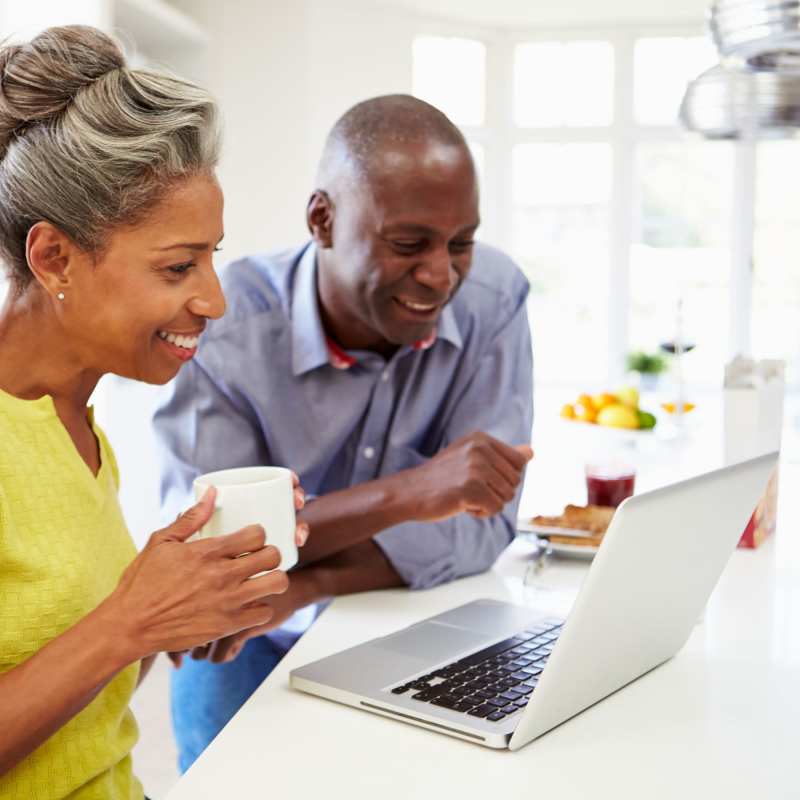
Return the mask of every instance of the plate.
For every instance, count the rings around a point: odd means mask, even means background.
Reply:
[[[549,542],[549,546],[553,554],[576,558],[582,558],[591,560],[599,550],[599,546],[579,545]]]
[[[547,540],[552,553],[572,557],[592,558],[597,552],[600,546],[583,545],[552,542],[547,538],[549,534],[574,536],[578,538],[589,538],[592,534],[584,530],[536,525],[527,520],[518,520],[517,527],[518,532]]]
[[[533,523],[529,520],[518,520],[517,525],[517,530],[524,533],[532,533],[542,537],[546,537],[550,535],[555,535],[570,536],[582,538],[590,538],[594,535],[590,532],[582,529],[576,529],[560,526],[546,526]]]

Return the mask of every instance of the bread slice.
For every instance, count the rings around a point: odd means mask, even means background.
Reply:
[[[591,505],[585,506],[567,505],[561,515],[552,517],[544,516],[537,516],[532,518],[532,524],[545,527],[563,528],[590,532],[601,537],[606,531],[615,511],[613,507]],[[581,537],[568,537],[572,540]]]

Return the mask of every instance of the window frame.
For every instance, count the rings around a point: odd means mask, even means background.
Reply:
[[[625,372],[625,358],[630,346],[631,270],[631,249],[637,229],[636,159],[639,145],[651,143],[684,143],[689,135],[677,122],[673,125],[652,125],[636,122],[634,111],[634,62],[636,41],[643,38],[708,36],[704,24],[690,21],[667,24],[629,24],[617,26],[551,27],[505,31],[474,25],[445,22],[420,21],[413,36],[476,38],[486,45],[486,115],[483,126],[460,126],[466,138],[483,145],[485,174],[482,195],[481,238],[504,246],[512,241],[512,152],[515,145],[529,143],[566,144],[593,142],[610,144],[612,155],[612,185],[609,212],[609,285],[607,346],[609,354],[609,383],[621,381]],[[574,127],[556,126],[533,128],[516,126],[513,116],[514,49],[518,43],[567,41],[605,40],[613,46],[613,112],[611,125]],[[752,225],[747,229],[749,197],[755,186],[756,168],[753,144],[734,143],[734,187],[730,269],[730,325],[726,343],[729,354],[749,351],[753,286],[748,256],[734,259],[737,249],[752,242]]]

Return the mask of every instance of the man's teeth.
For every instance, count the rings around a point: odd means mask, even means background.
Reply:
[[[197,345],[199,340],[199,336],[186,336],[169,333],[162,331],[158,332],[159,337],[179,347],[187,349],[194,349]]]
[[[436,304],[427,305],[416,303],[398,298],[398,301],[404,306],[412,310],[420,312],[430,312],[436,308]]]

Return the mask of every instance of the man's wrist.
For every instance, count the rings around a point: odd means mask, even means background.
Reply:
[[[290,573],[290,581],[297,583],[302,601],[300,608],[325,600],[333,595],[333,581],[329,571],[320,566],[309,566]]]
[[[384,493],[384,505],[389,524],[385,525],[383,529],[402,523],[425,518],[429,503],[427,483],[422,472],[426,465],[422,464],[401,471],[385,478]]]

